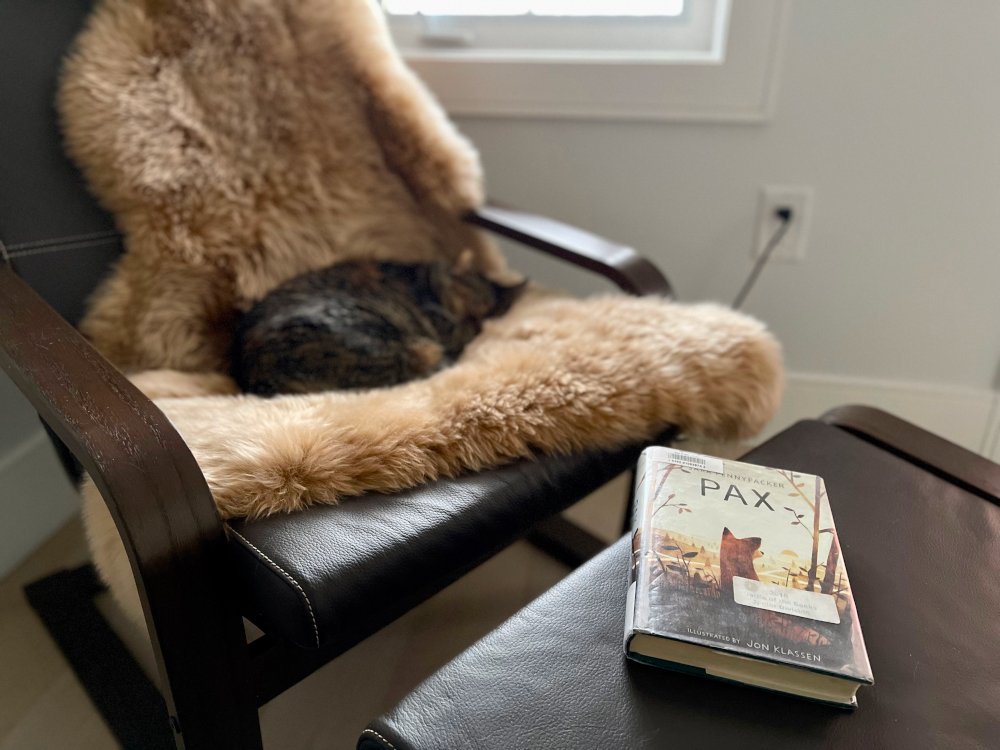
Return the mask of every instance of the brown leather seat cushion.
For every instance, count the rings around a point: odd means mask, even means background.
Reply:
[[[524,535],[537,523],[567,507],[634,465],[644,444],[634,444],[613,452],[593,452],[518,461],[508,466],[426,484],[413,489],[387,495],[373,494],[347,500],[338,506],[314,506],[302,512],[276,515],[263,520],[231,522],[229,544],[239,584],[244,594],[244,614],[267,631],[304,648],[322,648],[340,653],[390,622]]]
[[[626,661],[622,653],[628,550],[627,538],[596,558],[434,675],[389,713],[374,722],[358,744],[365,750],[415,750],[553,748],[796,748],[1000,748],[1000,507],[836,427],[810,421],[799,423],[746,456],[749,461],[819,474],[826,480],[877,684],[859,691],[859,708],[853,713],[763,691],[662,670]]]

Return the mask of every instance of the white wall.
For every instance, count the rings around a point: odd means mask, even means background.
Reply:
[[[0,579],[60,527],[79,508],[79,497],[69,482],[33,409],[7,377],[0,371]]]
[[[41,431],[42,427],[34,410],[4,373],[0,370],[0,462],[9,454],[18,448],[30,437],[32,433]]]
[[[640,248],[666,271],[682,300],[732,300],[748,270],[759,188],[766,184],[812,185],[817,193],[805,261],[768,267],[745,307],[767,322],[783,342],[790,371],[828,376],[840,387],[859,378],[868,401],[880,385],[931,396],[931,408],[899,406],[898,393],[882,403],[977,450],[983,447],[1000,354],[1000,4],[986,0],[950,5],[939,0],[796,2],[786,46],[775,117],[765,125],[461,118],[459,125],[481,149],[492,197],[557,217]],[[544,282],[583,291],[601,287],[583,275],[566,276],[558,264],[536,264],[519,253],[515,261]],[[789,396],[808,410],[824,400],[807,396],[816,386],[811,374],[802,393],[793,378]],[[947,414],[950,394],[967,407],[959,418]]]

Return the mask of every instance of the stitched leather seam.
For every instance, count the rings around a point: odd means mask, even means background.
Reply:
[[[396,750],[395,746],[387,739],[377,732],[367,727],[362,734],[369,733],[377,737],[381,740],[393,750]]]
[[[278,572],[286,578],[301,594],[307,606],[315,633],[317,649],[320,645],[320,639],[316,617],[307,594],[299,583],[281,567],[233,528],[227,525],[228,529],[271,565]]]
[[[105,239],[116,239],[121,236],[116,230],[106,230],[104,231],[87,233],[78,235],[69,236],[45,239],[12,244],[7,246],[7,250],[25,250],[31,248],[39,248],[72,243],[84,240],[91,240],[100,238]]]
[[[57,252],[82,249],[109,244],[115,241],[116,237],[109,237],[100,239],[53,246],[48,246],[31,249],[17,251],[8,253],[10,259],[39,255]]]

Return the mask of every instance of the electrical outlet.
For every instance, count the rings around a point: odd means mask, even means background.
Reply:
[[[808,231],[811,218],[813,198],[813,188],[806,186],[766,186],[761,189],[758,212],[756,234],[752,255],[754,259],[758,259],[782,223],[775,213],[779,208],[789,207],[792,211],[791,222],[786,232],[771,254],[770,261],[800,261],[804,259]]]

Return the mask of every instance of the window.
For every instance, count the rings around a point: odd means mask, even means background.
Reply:
[[[397,41],[409,58],[434,57],[486,60],[550,60],[575,61],[644,60],[657,61],[686,60],[716,61],[722,58],[724,47],[729,0],[542,0],[384,0]]]
[[[386,0],[383,4],[388,13],[405,14],[488,16],[532,15],[539,16],[679,16],[684,8],[684,0]]]
[[[402,53],[452,114],[472,115],[652,119],[707,119],[758,121],[769,116],[779,43],[789,0],[758,0],[738,4],[725,0],[382,0],[394,38]]]

